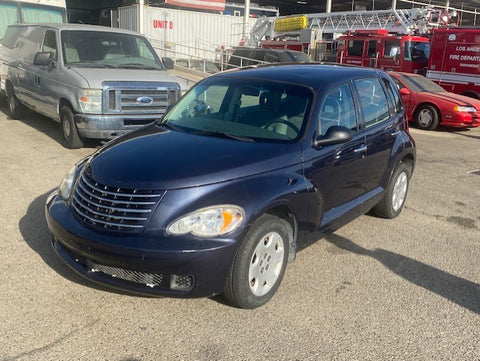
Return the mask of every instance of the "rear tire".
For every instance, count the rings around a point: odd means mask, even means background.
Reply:
[[[402,162],[398,164],[397,168],[395,170],[387,187],[384,197],[372,210],[375,215],[380,217],[389,219],[397,217],[402,211],[406,198],[412,171],[411,167],[407,164]]]
[[[287,265],[289,249],[289,236],[288,223],[273,215],[264,214],[251,226],[237,252],[225,285],[224,296],[231,304],[237,307],[251,309],[258,307],[266,303],[273,297],[281,282]]]
[[[12,118],[16,120],[20,120],[23,116],[25,111],[25,109],[24,105],[20,103],[20,102],[15,95],[14,90],[12,86],[11,85],[8,89],[7,93],[7,97],[9,109]]]
[[[430,104],[426,104],[421,106],[416,110],[415,114],[415,118],[416,124],[420,129],[427,130],[434,130],[438,127],[439,123],[439,114],[436,108]]]
[[[60,113],[60,123],[63,139],[64,144],[67,148],[74,149],[81,148],[84,144],[84,143],[78,132],[74,119],[74,114],[70,107],[66,106],[62,106]]]

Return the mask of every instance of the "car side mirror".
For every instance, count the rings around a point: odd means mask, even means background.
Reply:
[[[55,63],[52,52],[39,52],[35,54],[33,65],[45,66],[54,67]]]
[[[341,126],[332,126],[328,128],[328,129],[325,135],[317,136],[314,142],[313,146],[318,149],[324,146],[329,145],[344,143],[351,140],[353,137],[353,132],[349,129],[345,127]]]
[[[401,88],[399,91],[401,95],[409,95],[411,94],[409,90],[406,88]]]
[[[164,65],[167,70],[170,70],[174,69],[174,62],[171,58],[167,57],[163,57],[162,60],[163,65]]]

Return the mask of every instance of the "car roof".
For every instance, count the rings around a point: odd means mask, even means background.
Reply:
[[[328,83],[336,84],[344,82],[354,78],[358,78],[372,76],[377,77],[379,73],[386,74],[378,69],[345,66],[339,65],[329,65],[310,63],[306,63],[300,64],[296,63],[294,64],[270,64],[252,68],[248,67],[235,70],[218,73],[211,76],[210,78],[220,77],[239,78],[252,78],[287,82],[305,85],[310,87],[316,91]]]
[[[37,24],[23,23],[21,24],[14,24],[9,26],[16,27],[29,27],[46,28],[50,28],[57,29],[61,31],[68,30],[91,31],[99,31],[120,33],[124,34],[141,35],[139,33],[125,29],[108,27],[104,26],[86,24],[68,23],[47,23]]]

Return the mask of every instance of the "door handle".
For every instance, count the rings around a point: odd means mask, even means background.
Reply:
[[[367,150],[367,146],[364,144],[358,148],[354,149],[354,153],[358,153],[363,152]]]
[[[402,132],[399,130],[393,132],[392,131],[391,136],[396,136],[400,134]]]

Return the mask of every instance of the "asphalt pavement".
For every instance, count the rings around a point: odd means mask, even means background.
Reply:
[[[35,360],[107,360],[122,361],[167,360],[480,360],[480,129],[456,131],[442,129],[434,132],[411,129],[417,143],[418,159],[403,214],[393,220],[362,216],[333,234],[310,244],[303,244],[295,262],[290,264],[278,292],[268,304],[255,310],[240,310],[226,305],[221,297],[193,299],[153,298],[133,296],[101,287],[79,277],[59,260],[50,246],[50,237],[44,216],[44,204],[49,193],[55,189],[73,164],[96,149],[97,143],[78,150],[69,150],[61,146],[59,125],[52,120],[29,113],[23,121],[12,120],[2,108],[0,114],[0,191],[2,195],[0,213],[0,361]]]

